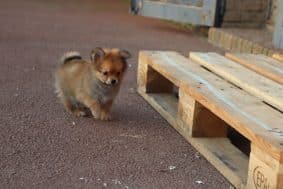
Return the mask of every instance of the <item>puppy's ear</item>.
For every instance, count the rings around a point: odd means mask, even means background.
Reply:
[[[131,58],[131,54],[129,52],[125,50],[121,50],[120,53],[121,57],[125,59],[127,59]]]
[[[100,47],[96,47],[95,49],[91,51],[91,55],[90,56],[91,62],[96,63],[98,61],[103,59],[105,55],[105,54],[104,50]]]

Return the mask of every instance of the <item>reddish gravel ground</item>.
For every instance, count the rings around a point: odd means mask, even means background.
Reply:
[[[1,58],[0,81],[1,88],[0,95],[0,136],[0,189],[11,188],[27,189],[38,188],[62,189],[83,188],[118,188],[173,189],[177,188],[196,189],[228,189],[230,185],[219,173],[156,112],[135,92],[138,51],[144,49],[175,50],[185,54],[189,51],[219,51],[208,44],[205,39],[191,32],[182,30],[171,24],[156,20],[130,15],[126,1],[110,0],[92,0],[76,1],[50,0],[46,1],[40,0],[11,0],[7,1],[1,0],[0,5],[0,52]],[[53,71],[59,58],[67,50],[79,50],[87,59],[91,49],[97,46],[103,46],[125,48],[132,52],[133,58],[129,61],[130,66],[120,93],[113,108],[113,121],[109,122],[94,121],[90,118],[77,118],[67,113],[54,95],[53,82]],[[195,182],[202,181],[202,185]]]

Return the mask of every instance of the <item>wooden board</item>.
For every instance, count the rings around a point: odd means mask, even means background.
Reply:
[[[249,158],[234,146],[230,142],[227,138],[215,138],[211,139],[205,138],[192,138],[188,140],[201,154],[205,156],[210,163],[216,167],[218,171],[222,173],[237,189],[244,188],[247,181],[248,170]]]
[[[161,108],[163,109],[175,118],[177,116],[177,112],[178,102],[177,98],[172,95],[174,94],[158,93],[151,93],[147,95],[160,105]]]
[[[283,62],[283,54],[280,54],[277,53],[273,54],[272,58],[273,56],[273,58],[279,60],[277,61]]]
[[[175,85],[180,87],[180,90],[184,90],[200,103],[226,122],[247,138],[272,156],[276,159],[283,161],[282,155],[283,129],[283,117],[281,113],[270,107],[257,98],[250,95],[246,92],[234,86],[201,67],[201,66],[174,52],[148,52],[144,51],[139,54],[143,57],[144,63],[152,67],[167,78],[171,80]]]
[[[272,58],[263,55],[255,54],[236,54],[226,53],[225,56],[230,59],[254,71],[268,78],[281,84],[283,84],[283,64],[280,62]]]
[[[194,61],[205,67],[213,72],[218,75],[231,82],[253,95],[259,98],[277,108],[283,112],[283,86],[252,71],[218,54],[214,53],[197,53],[193,52],[195,53],[190,53],[190,58]]]
[[[175,106],[177,106],[178,101],[172,96],[171,95],[159,94],[153,94],[149,95],[147,94],[143,91],[139,89],[138,90],[139,94],[153,107],[155,108],[155,110],[159,112],[171,125],[175,126],[175,129],[181,132],[181,131],[177,125],[176,123],[176,119],[177,109]]]

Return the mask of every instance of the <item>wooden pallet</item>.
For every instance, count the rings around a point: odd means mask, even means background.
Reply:
[[[268,57],[249,55],[227,54],[227,58],[215,53],[190,53],[190,59],[175,52],[147,51],[142,51],[139,56],[138,77],[138,92],[185,138],[237,188],[258,189],[283,188],[283,97],[282,72],[278,70],[273,72],[271,67],[282,70],[282,64],[271,59],[264,60]],[[231,143],[227,135],[227,130],[230,126],[251,142],[251,154],[247,156]],[[178,87],[179,98],[174,97],[173,90]],[[268,60],[272,61],[271,66],[267,66]],[[264,58],[263,64],[258,58]]]

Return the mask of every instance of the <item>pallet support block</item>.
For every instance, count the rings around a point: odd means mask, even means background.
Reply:
[[[144,57],[140,55],[139,56],[138,72],[137,75],[137,85],[138,91],[141,91],[145,93],[146,91],[147,76],[147,72],[148,66],[147,64],[141,62],[145,62],[146,61]]]
[[[225,122],[219,118],[206,108],[190,96],[188,92],[182,88],[180,88],[179,93],[178,119],[181,126],[186,132],[187,133],[189,133],[190,137],[226,137],[227,135],[227,126]]]
[[[252,150],[251,150],[249,167],[248,178],[247,187],[245,188],[252,189],[279,189],[283,188],[283,166],[281,162],[280,164],[280,161],[275,159],[264,152],[261,149],[254,145],[252,145]]]

